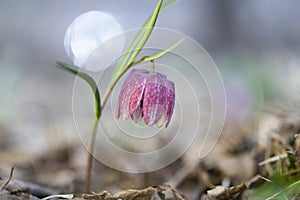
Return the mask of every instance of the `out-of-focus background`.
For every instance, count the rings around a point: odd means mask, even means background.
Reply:
[[[253,86],[257,87],[261,100],[269,100],[275,97],[291,100],[290,96],[297,97],[298,55],[300,42],[299,38],[300,30],[297,21],[299,15],[297,11],[300,2],[291,0],[283,2],[278,0],[273,1],[267,0],[261,1],[257,0],[245,2],[228,1],[224,2],[212,1],[182,0],[175,4],[160,16],[157,26],[177,30],[193,38],[203,46],[213,58],[220,70],[226,74],[225,80],[232,72],[237,76],[246,76]],[[65,74],[54,68],[55,61],[60,60],[68,62],[69,60],[64,50],[63,39],[67,27],[76,16],[91,10],[101,10],[113,15],[119,22],[123,30],[138,28],[150,14],[155,6],[155,2],[129,0],[125,2],[109,1],[68,1],[60,2],[56,1],[46,2],[33,1],[23,2],[13,1],[1,2],[1,17],[0,21],[1,29],[0,41],[1,97],[0,105],[1,107],[0,118],[3,123],[15,121],[18,107],[17,102],[24,102],[32,96],[31,103],[41,103],[45,100],[53,103],[44,106],[51,106],[50,111],[65,109],[64,115],[68,113],[67,106],[57,101],[57,97],[64,95],[66,100],[70,94],[71,79]],[[51,90],[46,90],[47,85],[54,88]],[[231,87],[229,82],[227,87]],[[11,127],[16,127],[14,123]],[[55,102],[59,105],[54,106]]]
[[[14,144],[12,151],[16,152],[13,157],[0,152],[0,170],[7,171],[12,163],[19,162],[42,154],[60,143],[68,144],[75,140],[72,136],[75,131],[72,115],[72,110],[70,105],[74,78],[56,68],[56,61],[72,62],[65,53],[63,43],[65,31],[74,18],[83,13],[92,10],[99,10],[110,14],[116,18],[125,31],[135,28],[139,28],[154,9],[156,1],[136,0],[118,1],[114,0],[110,1],[99,0],[89,1],[70,0],[62,1],[55,0],[49,1],[41,1],[35,0],[23,1],[12,0],[0,2],[0,133],[0,149],[8,149],[9,144]],[[268,109],[269,105],[276,105],[280,107],[291,108],[298,103],[300,88],[300,39],[299,12],[300,2],[295,0],[255,0],[247,1],[181,0],[169,8],[159,16],[157,26],[176,30],[193,38],[205,48],[217,65],[223,76],[227,95],[228,119],[242,124],[244,120],[263,109]],[[33,163],[36,170],[40,170],[39,163]],[[74,161],[75,165],[81,165],[80,161]],[[27,138],[36,138],[33,141]]]

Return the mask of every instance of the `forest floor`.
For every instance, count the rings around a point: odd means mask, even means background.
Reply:
[[[300,199],[300,120],[299,116],[285,111],[264,113],[248,121],[247,124],[239,125],[233,123],[227,124],[216,146],[206,159],[199,159],[189,155],[185,155],[167,167],[157,171],[143,174],[133,174],[125,173],[109,168],[95,160],[92,178],[92,193],[84,194],[84,172],[85,160],[83,159],[85,152],[79,144],[58,145],[49,152],[43,152],[38,156],[34,156],[29,163],[13,145],[12,139],[8,137],[9,133],[0,134],[0,145],[1,149],[0,158],[1,162],[0,175],[0,199],[8,200],[45,199],[93,199],[97,200],[138,199],[268,199]],[[14,165],[4,162],[8,160],[13,160]]]

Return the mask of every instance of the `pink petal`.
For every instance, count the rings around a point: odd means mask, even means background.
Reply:
[[[132,70],[126,79],[122,87],[119,95],[117,111],[117,117],[118,119],[121,115],[123,119],[124,120],[128,119],[130,115],[129,110],[130,97],[134,87],[135,87],[135,83],[138,75],[140,74],[144,74],[148,71],[144,70],[139,70],[136,69]]]
[[[142,117],[142,107],[138,107],[132,114],[131,117],[134,122],[135,122],[139,121]]]
[[[125,120],[130,117],[136,122],[142,118],[144,118],[145,123],[150,126],[156,124],[160,128],[163,124],[167,127],[171,119],[173,112],[175,101],[175,87],[173,82],[169,81],[165,75],[160,73],[150,72],[143,70],[133,69],[125,80],[120,92],[118,102],[117,114],[117,118],[121,117]]]
[[[167,114],[167,122],[165,126],[166,127],[168,126],[172,116],[175,103],[175,87],[173,82],[172,81],[168,81],[166,82],[167,88],[167,102],[166,106]]]
[[[141,111],[143,96],[144,91],[145,87],[145,83],[146,81],[147,75],[143,74],[137,74],[135,77],[134,81],[132,83],[134,84],[131,91],[130,96],[126,97],[129,99],[129,115],[136,120],[142,116],[142,111]]]
[[[143,104],[143,112],[145,123],[150,126],[157,123],[161,118],[166,111],[166,105],[167,101],[166,96],[166,87],[164,84],[164,80],[162,76],[158,76],[157,73],[153,73],[149,75],[147,79],[144,93]]]

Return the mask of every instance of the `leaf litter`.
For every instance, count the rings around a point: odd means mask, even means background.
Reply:
[[[300,198],[300,116],[284,111],[279,112],[263,112],[248,122],[248,124],[238,125],[227,124],[218,143],[207,158],[201,160],[197,159],[197,144],[191,148],[184,156],[166,168],[153,172],[142,174],[128,174],[116,171],[96,162],[94,171],[93,183],[93,192],[89,194],[83,194],[83,173],[85,160],[81,160],[84,156],[84,150],[81,145],[72,143],[57,145],[50,151],[35,157],[29,161],[23,158],[13,157],[22,151],[15,150],[9,145],[14,145],[10,138],[6,137],[1,138],[1,144],[5,147],[0,154],[13,159],[0,163],[0,199],[10,200],[15,199],[74,199],[81,200],[88,199],[103,200],[132,199],[156,199],[160,200],[169,199],[293,199]],[[18,163],[13,169],[12,163]]]

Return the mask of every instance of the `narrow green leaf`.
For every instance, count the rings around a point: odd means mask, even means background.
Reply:
[[[135,48],[138,42],[139,41],[140,41],[142,36],[146,31],[145,27],[148,27],[149,23],[153,16],[153,15],[146,20],[142,26],[142,27],[138,32],[134,38],[125,54],[123,56],[119,64],[118,65],[116,70],[113,76],[112,80],[115,80],[116,76],[121,72],[123,67],[125,66],[126,62],[129,64],[131,62],[128,62],[129,56],[131,55]],[[159,13],[162,12],[171,5],[177,1],[178,0],[170,0],[168,1],[162,5],[159,11]],[[136,58],[133,58],[132,61]]]
[[[143,47],[148,39],[149,39],[151,33],[155,24],[161,7],[162,1],[163,0],[160,0],[155,9],[152,16],[151,17],[149,23],[145,28],[145,33],[143,37],[137,47],[133,52],[127,64],[128,65],[133,62],[136,57]]]
[[[178,0],[170,0],[168,1],[162,5],[161,9],[161,13],[163,11],[171,5],[177,1]]]
[[[174,44],[170,47],[162,51],[155,55],[148,57],[146,57],[142,60],[144,61],[148,61],[155,60],[159,58],[169,52],[175,48],[182,42],[187,38],[184,38],[180,40]]]
[[[95,108],[95,114],[97,118],[98,120],[101,114],[101,102],[99,90],[97,84],[91,76],[84,72],[80,71],[80,68],[74,65],[69,64],[62,62],[57,62],[57,67],[72,74],[76,76],[77,75],[87,83],[90,87],[94,96]]]
[[[130,66],[140,64],[138,63],[149,61],[155,60],[159,58],[169,52],[173,49],[177,47],[181,42],[185,40],[185,38],[183,38],[177,42],[167,49],[164,50],[160,52],[159,53],[152,56],[145,56],[138,60],[132,63],[132,65],[125,66],[127,67],[123,69],[122,73],[126,73],[125,72]]]

